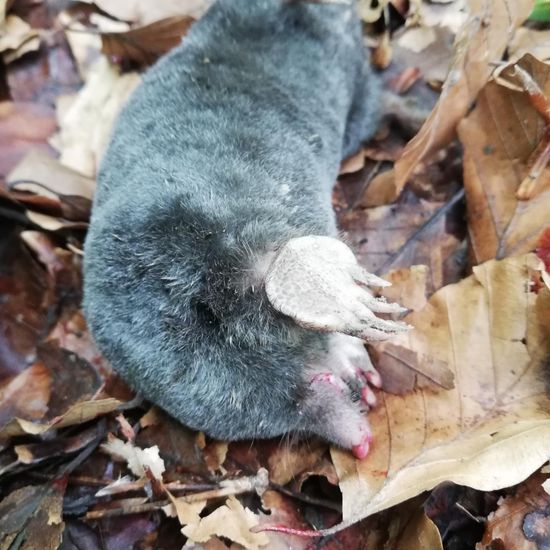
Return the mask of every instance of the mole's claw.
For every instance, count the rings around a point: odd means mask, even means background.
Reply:
[[[403,307],[396,303],[387,302],[384,298],[375,298],[365,293],[361,299],[362,303],[368,307],[372,312],[381,313],[404,313],[409,310],[407,308]]]
[[[392,283],[375,275],[370,273],[359,265],[355,265],[350,267],[349,271],[354,280],[358,283],[366,286],[381,287],[389,287]]]
[[[373,297],[362,285],[389,286],[388,282],[368,272],[359,266],[353,252],[342,242],[334,238],[322,236],[307,236],[291,239],[281,248],[272,261],[267,271],[265,279],[265,290],[271,305],[280,312],[293,318],[296,323],[309,329],[330,332],[338,332],[363,338],[379,340],[387,338],[406,329],[405,325],[376,317],[373,313],[402,313],[407,310],[397,304],[389,303],[383,299]]]

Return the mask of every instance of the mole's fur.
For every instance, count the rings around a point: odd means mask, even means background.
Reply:
[[[308,330],[271,306],[264,284],[267,271],[278,250],[290,240],[311,235],[337,237],[337,231],[330,196],[342,159],[355,151],[372,134],[377,122],[376,83],[370,73],[354,4],[291,2],[279,0],[218,0],[175,49],[151,68],[121,113],[99,173],[99,183],[85,249],[85,312],[95,340],[110,363],[138,392],[187,425],[220,439],[267,438],[294,430],[315,433],[348,448],[363,442],[367,428],[360,406],[331,377],[331,362],[363,353],[348,336]]]

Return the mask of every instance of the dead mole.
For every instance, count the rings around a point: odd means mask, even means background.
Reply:
[[[181,44],[151,68],[121,113],[99,173],[91,224],[85,245],[85,312],[95,341],[110,363],[138,392],[187,425],[219,439],[269,438],[291,431],[317,434],[354,452],[360,459],[368,453],[371,436],[365,410],[376,402],[371,386],[380,386],[380,380],[361,340],[386,338],[407,327],[378,317],[373,313],[402,311],[400,307],[372,297],[367,285],[384,286],[385,282],[360,267],[350,249],[339,239],[330,194],[342,159],[356,151],[374,132],[378,119],[377,84],[370,72],[354,2],[319,3],[276,0],[218,0],[192,28]]]

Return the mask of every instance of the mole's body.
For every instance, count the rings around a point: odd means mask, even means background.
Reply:
[[[344,4],[284,3],[280,0],[219,0],[193,28],[180,46],[151,69],[121,114],[99,174],[99,185],[85,251],[85,310],[94,338],[109,361],[139,392],[184,423],[217,438],[232,439],[275,436],[291,430],[313,431],[364,456],[370,440],[366,419],[350,390],[357,390],[368,405],[374,400],[367,382],[379,382],[360,340],[352,336],[381,338],[400,329],[395,323],[380,320],[370,311],[397,311],[394,305],[372,299],[361,284],[381,282],[361,271],[347,247],[338,241],[330,194],[342,158],[355,151],[376,127],[376,101],[354,6]]]

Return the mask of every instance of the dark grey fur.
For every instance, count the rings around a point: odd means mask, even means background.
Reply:
[[[262,287],[263,267],[269,254],[291,238],[306,235],[337,235],[330,193],[342,158],[353,152],[374,132],[376,102],[355,8],[340,4],[284,3],[280,0],[219,0],[195,26],[181,45],[151,68],[121,114],[100,171],[92,221],[85,248],[85,312],[95,340],[115,369],[138,391],[184,423],[217,438],[232,439],[275,436],[291,430],[313,431],[335,441],[331,405],[312,398],[304,374],[307,365],[321,360],[328,347],[328,336],[305,330],[270,307]]]

